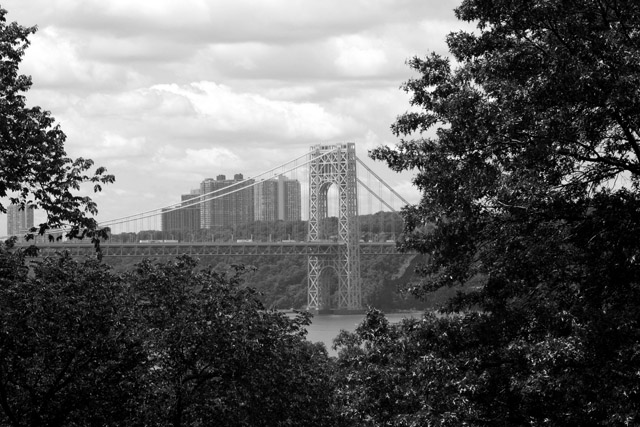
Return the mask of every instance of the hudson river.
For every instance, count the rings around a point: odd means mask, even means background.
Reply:
[[[332,349],[332,342],[341,330],[354,331],[357,326],[364,318],[366,314],[340,315],[315,315],[312,320],[312,324],[307,329],[308,332],[307,339],[312,342],[323,342],[328,350],[330,356],[337,356],[337,352]],[[420,318],[423,312],[418,311],[414,312],[385,313],[386,318],[392,323],[398,322],[404,318]]]

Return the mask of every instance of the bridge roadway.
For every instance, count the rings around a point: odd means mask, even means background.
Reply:
[[[340,247],[346,244],[326,241],[312,242],[206,242],[202,243],[194,242],[115,243],[107,242],[101,244],[103,256],[108,257],[172,257],[185,254],[195,256],[250,256],[273,255],[285,256],[316,255],[336,255]],[[93,244],[70,241],[58,243],[37,243],[40,257],[52,255],[56,252],[67,250],[71,256],[90,256],[95,253]],[[405,255],[397,250],[395,242],[360,242],[360,248],[361,256],[374,255]],[[17,247],[25,247],[30,246],[25,244],[19,245]]]

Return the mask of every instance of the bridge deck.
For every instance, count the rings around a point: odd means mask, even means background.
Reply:
[[[184,254],[196,256],[255,256],[268,255],[291,256],[309,255],[320,256],[326,255],[331,256],[337,254],[340,246],[344,246],[344,243],[324,242],[257,242],[219,243],[215,242],[195,243],[182,242],[134,243],[108,243],[101,243],[103,256],[114,257],[172,257]],[[40,248],[39,256],[47,256],[59,251],[68,251],[73,256],[85,256],[94,254],[94,246],[90,243],[64,242],[62,243],[38,243],[36,247]],[[404,255],[397,250],[394,242],[381,242],[379,243],[360,243],[360,249],[361,255]],[[17,247],[27,247],[27,244],[18,244]]]

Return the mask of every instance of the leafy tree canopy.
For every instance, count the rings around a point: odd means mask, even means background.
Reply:
[[[141,395],[143,372],[149,368],[141,339],[140,325],[136,318],[136,311],[126,285],[104,265],[95,260],[76,262],[65,254],[44,260],[30,269],[22,252],[9,252],[0,246],[0,426],[121,425],[137,413],[137,396]]]
[[[408,61],[418,76],[403,84],[414,108],[398,118],[391,128],[402,139],[396,147],[382,147],[372,152],[372,157],[384,160],[395,170],[416,170],[414,182],[424,195],[418,204],[405,208],[405,235],[402,246],[433,255],[421,270],[425,280],[412,291],[419,296],[439,287],[475,282],[479,285],[449,302],[449,311],[475,309],[480,314],[468,318],[463,327],[480,335],[473,339],[463,334],[455,355],[464,354],[462,378],[475,378],[484,396],[459,389],[459,396],[476,404],[473,415],[456,414],[474,425],[501,420],[511,426],[550,423],[554,425],[631,424],[638,421],[638,360],[640,289],[640,225],[640,142],[640,5],[636,0],[514,1],[492,0],[466,0],[455,10],[459,19],[478,23],[476,31],[450,34],[447,40],[454,61],[435,54]]]
[[[139,409],[143,425],[207,425],[212,421],[225,426],[330,425],[334,417],[331,408],[332,385],[326,348],[306,342],[306,327],[310,322],[309,313],[299,314],[293,318],[264,308],[255,290],[240,285],[244,267],[232,267],[228,273],[218,273],[210,269],[197,269],[195,260],[186,256],[163,264],[144,261],[126,276],[138,298],[141,323],[146,326],[145,342],[152,367],[145,377],[147,392]]]
[[[450,34],[447,42],[458,66],[452,70],[448,59],[433,54],[425,59],[413,58],[409,65],[421,75],[408,81],[402,88],[411,93],[415,110],[401,115],[393,126],[394,133],[404,137],[397,147],[382,147],[372,152],[372,157],[385,160],[394,170],[417,169],[415,183],[424,193],[421,202],[404,210],[408,234],[403,247],[436,255],[426,271],[428,284],[436,287],[465,281],[479,273],[496,276],[497,258],[505,260],[497,245],[508,245],[507,251],[517,244],[532,251],[566,228],[594,220],[598,208],[610,209],[612,203],[630,215],[634,214],[640,174],[639,150],[640,124],[637,113],[640,109],[640,5],[634,1],[501,1],[467,0],[456,11],[458,18],[478,22],[478,32]],[[425,231],[427,223],[437,224],[435,231]],[[537,239],[538,245],[526,245],[524,239]],[[635,253],[625,253],[628,261]],[[625,232],[636,232],[633,226]]]
[[[0,426],[120,425],[179,426],[209,425],[246,426],[336,425],[338,418],[333,410],[332,364],[323,345],[309,343],[304,336],[311,317],[305,312],[292,317],[264,308],[251,288],[241,286],[242,268],[231,268],[227,274],[199,268],[195,259],[184,257],[164,263],[145,261],[123,275],[115,274],[103,263],[93,260],[78,262],[63,254],[29,265],[22,252],[8,251],[0,245]]]
[[[25,51],[29,44],[28,37],[36,31],[36,27],[24,27],[14,22],[6,23],[6,10],[0,9],[0,198],[9,198],[10,203],[20,205],[23,209],[30,205],[47,213],[47,220],[33,231],[44,235],[50,228],[69,227],[67,237],[91,237],[96,244],[99,238],[106,238],[106,231],[97,229],[97,222],[88,216],[97,214],[97,206],[89,197],[74,195],[83,183],[92,183],[95,192],[100,191],[103,184],[114,182],[114,176],[106,173],[106,168],[98,167],[93,174],[89,172],[93,165],[92,160],[80,158],[73,160],[67,157],[64,147],[66,137],[49,112],[43,110],[39,107],[27,107],[25,94],[33,84],[30,77],[19,74],[19,66]],[[0,202],[0,212],[6,212],[6,207]]]

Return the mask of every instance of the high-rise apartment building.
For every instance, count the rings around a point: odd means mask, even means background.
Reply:
[[[21,206],[12,204],[7,207],[7,234],[10,236],[16,236],[21,238],[28,232],[30,228],[34,227],[34,211],[33,207],[29,206],[21,210]]]
[[[277,179],[271,179],[260,182],[254,188],[255,212],[255,220],[262,221],[272,221],[276,220],[293,221],[297,221],[301,220],[301,190],[299,181],[290,179],[280,175]]]
[[[270,179],[255,184],[255,180],[244,180],[243,174],[235,174],[233,179],[227,179],[225,175],[218,175],[215,179],[208,178],[201,182],[200,188],[180,197],[182,202],[179,208],[164,209],[162,213],[162,230],[167,238],[171,238],[171,233],[176,238],[184,238],[184,233],[205,229],[225,228],[230,226],[246,224],[255,221],[297,221],[301,220],[301,190],[299,181],[280,176],[276,179]]]
[[[278,184],[276,180],[270,179],[258,183],[254,187],[254,217],[256,221],[274,221],[278,219]]]
[[[280,176],[278,182],[279,188],[278,193],[279,201],[278,205],[279,211],[279,217],[277,218],[287,221],[301,221],[301,187],[298,180],[281,179],[285,177]]]
[[[180,207],[163,209],[162,214],[162,230],[165,234],[165,238],[171,238],[174,232],[173,238],[178,239],[186,232],[196,231],[200,229],[200,207],[198,203],[200,192],[199,190],[194,190],[189,194],[182,194],[181,201]]]
[[[233,180],[227,180],[225,175],[218,175],[215,180],[212,178],[205,179],[200,185],[200,198],[203,201],[200,206],[200,227],[204,229],[209,229],[217,227],[224,227],[248,223],[254,221],[254,192],[251,186],[254,182],[253,180],[244,180],[243,174],[235,174]]]

